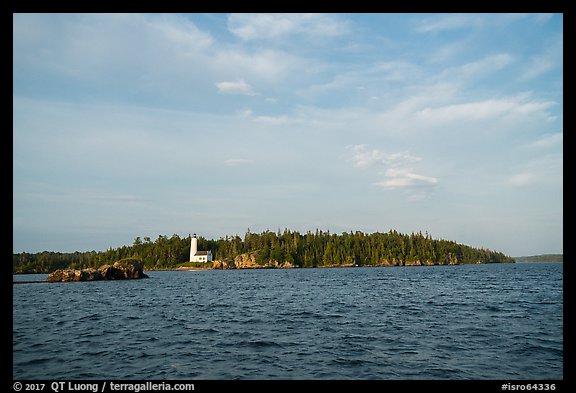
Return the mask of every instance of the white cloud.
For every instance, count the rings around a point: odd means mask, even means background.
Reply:
[[[182,50],[196,50],[209,47],[215,42],[210,34],[200,30],[188,19],[181,16],[169,14],[148,18],[144,21],[151,29],[151,34],[160,35],[166,42],[176,46]]]
[[[220,93],[233,94],[239,94],[243,95],[254,96],[258,94],[253,89],[253,88],[242,79],[236,81],[224,81],[216,83],[217,88]]]
[[[480,26],[483,24],[483,20],[480,15],[466,14],[451,14],[447,15],[442,15],[424,19],[417,28],[417,31],[423,33],[439,32],[443,31],[474,27]]]
[[[362,144],[352,146],[353,151],[354,149],[354,154],[352,158],[355,167],[361,168],[370,166],[381,162],[383,158],[383,153],[377,149],[369,151],[367,149],[367,145]]]
[[[333,15],[315,14],[247,14],[230,14],[228,17],[228,30],[243,40],[262,40],[273,39],[294,34],[304,34],[308,36],[338,36],[348,31],[348,25]]]
[[[485,119],[494,119],[501,116],[523,116],[544,111],[556,103],[549,101],[528,101],[522,97],[511,97],[513,98],[492,99],[481,101],[448,105],[436,108],[427,107],[417,112],[417,116],[428,122],[437,124]]]
[[[397,16],[313,15],[104,15],[20,14],[14,16],[13,53],[14,187],[29,179],[39,179],[59,187],[69,181],[103,193],[91,198],[111,204],[149,205],[160,212],[178,196],[178,211],[193,198],[205,198],[194,189],[207,185],[220,191],[237,184],[238,171],[247,168],[275,184],[318,184],[318,194],[302,193],[302,198],[323,200],[343,183],[363,186],[378,197],[365,199],[367,215],[379,222],[401,212],[402,203],[437,196],[429,216],[446,214],[440,207],[457,204],[451,211],[483,199],[487,206],[509,206],[498,199],[508,192],[522,194],[528,184],[537,185],[538,207],[562,189],[562,15],[538,17],[549,26],[527,29],[537,22],[525,16],[523,26],[507,28],[488,15],[407,15]],[[228,211],[224,205],[221,212],[239,211],[238,194],[253,195],[248,188],[234,189]],[[26,215],[40,204],[20,203],[14,217]],[[243,219],[251,220],[263,206],[255,204]],[[384,194],[387,206],[368,204]],[[268,221],[280,219],[262,214],[258,219],[265,226]],[[413,222],[421,226],[423,217],[413,211]],[[350,216],[357,215],[359,203],[351,204]],[[413,32],[418,26],[423,33],[438,35],[429,38]],[[209,211],[213,200],[207,199],[201,211]],[[510,210],[526,202],[521,196]],[[37,97],[33,105],[22,98]],[[531,214],[517,216],[527,221]],[[68,109],[57,103],[69,103]],[[215,156],[213,146],[220,146]]]
[[[200,29],[188,16],[172,15],[105,14],[67,15],[51,14],[39,15],[17,14],[14,21],[14,84],[31,83],[19,75],[32,69],[41,78],[56,86],[65,83],[76,84],[81,94],[96,96],[109,94],[120,97],[133,94],[144,100],[162,100],[176,103],[193,102],[209,103],[213,93],[257,95],[258,91],[252,86],[280,86],[294,75],[300,77],[311,61],[272,47],[249,49],[242,45],[229,45],[216,39],[207,31]]]
[[[411,171],[411,169],[396,169],[392,168],[385,171],[386,178],[385,180],[374,184],[381,187],[390,189],[403,188],[415,188],[435,186],[438,182],[438,178],[417,174]]]
[[[407,165],[423,160],[422,158],[412,155],[406,152],[386,153],[378,149],[368,149],[368,145],[363,144],[351,146],[354,153],[352,160],[356,168],[366,168],[371,167],[375,168],[380,175],[384,175],[385,179],[372,184],[387,189],[418,189],[435,187],[438,182],[438,178],[419,174]],[[420,193],[417,197],[412,200],[419,200],[424,197]]]
[[[100,82],[104,74],[108,79],[112,74],[124,76],[123,72],[130,69],[131,75],[141,75],[142,71],[164,73],[167,68],[174,72],[173,66],[189,58],[197,59],[200,53],[210,47],[214,41],[210,34],[200,30],[189,19],[179,15],[105,14],[82,14],[78,15],[48,14],[20,14],[15,18],[14,59],[16,64],[31,64],[44,70],[84,79],[95,78]],[[165,58],[170,58],[171,62],[166,62]],[[42,64],[41,68],[35,64]]]
[[[329,80],[325,80],[323,75],[320,82],[314,81],[297,90],[297,94],[306,99],[317,101],[327,97],[333,97],[334,94],[341,94],[347,98],[357,97],[361,99],[377,99],[384,95],[391,94],[390,85],[398,86],[401,83],[413,84],[415,80],[420,80],[423,76],[422,69],[417,65],[404,61],[384,61],[370,66],[354,67],[347,68],[346,71],[337,73],[331,76]],[[329,66],[325,68],[329,71]]]
[[[510,13],[492,14],[476,14],[469,13],[465,14],[441,14],[426,18],[419,22],[416,30],[421,33],[438,33],[452,30],[476,28],[484,28],[504,26],[508,27],[511,23],[525,19],[531,20],[539,24],[544,24],[552,18],[553,14]]]
[[[405,152],[391,153],[385,153],[378,149],[367,150],[368,145],[361,144],[352,146],[354,153],[352,158],[355,167],[361,168],[376,165],[393,166],[410,162],[421,161],[420,157],[413,156]]]
[[[243,110],[237,111],[236,112],[240,117],[244,119],[248,119],[255,122],[268,124],[271,125],[280,125],[287,124],[291,122],[300,121],[297,119],[291,118],[285,115],[274,116],[266,115],[255,115],[252,109],[248,108]]]
[[[210,64],[216,71],[231,75],[239,75],[248,76],[252,79],[264,79],[276,83],[296,73],[300,76],[297,71],[304,70],[310,66],[310,61],[298,57],[279,50],[271,49],[260,49],[256,51],[247,51],[245,48],[235,49],[226,48],[216,52],[210,59]]]

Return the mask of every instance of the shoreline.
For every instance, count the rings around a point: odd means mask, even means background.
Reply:
[[[279,269],[299,269],[344,268],[352,268],[389,267],[399,267],[442,266],[459,266],[468,265],[487,264],[485,265],[494,264],[500,264],[504,262],[494,263],[477,263],[438,264],[408,264],[404,265],[396,264],[382,264],[368,265],[346,264],[336,264],[316,266],[251,266],[245,267],[225,268],[203,267],[193,267],[185,266],[172,268],[150,269],[145,269],[145,271],[193,271],[200,270],[198,271],[207,270],[256,270]],[[506,262],[507,263],[516,263],[514,262]]]
[[[353,264],[331,264],[333,265],[311,266],[304,267],[294,266],[250,266],[246,267],[226,268],[204,267],[194,267],[184,266],[172,268],[150,269],[144,269],[150,271],[175,271],[210,270],[257,270],[280,269],[304,269],[327,268],[339,268],[362,267],[370,267],[391,266],[395,265],[376,265],[364,266]]]
[[[201,267],[191,266],[169,267],[163,268],[143,269],[143,271],[192,271],[215,270],[255,270],[278,269],[305,269],[328,268],[345,268],[384,267],[408,267],[431,266],[457,266],[483,264],[490,265],[488,264],[515,263],[546,263],[545,261],[539,262],[530,262],[516,262],[474,263],[439,264],[382,264],[368,265],[346,264],[335,264],[316,266],[276,266],[272,265],[256,266],[244,266],[232,268],[220,268],[211,266]],[[21,276],[35,274],[50,274],[48,273],[40,273],[36,272],[30,273],[24,273],[20,272],[11,274]],[[14,283],[41,283],[46,281],[33,280],[31,281],[14,281]],[[550,261],[550,263],[563,263],[560,261]]]

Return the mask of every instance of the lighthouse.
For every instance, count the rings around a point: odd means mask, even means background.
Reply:
[[[211,251],[198,251],[196,234],[193,234],[191,238],[190,261],[191,262],[211,262],[212,260],[212,256]]]
[[[191,239],[191,244],[190,257],[190,261],[193,261],[193,257],[196,255],[197,249],[197,241],[196,234],[194,234]]]

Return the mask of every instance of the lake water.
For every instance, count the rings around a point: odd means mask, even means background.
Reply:
[[[563,263],[518,263],[511,264],[411,267],[197,271],[152,271],[142,280],[13,285],[13,379],[401,379],[563,379]],[[15,276],[15,280],[45,279],[45,276]]]

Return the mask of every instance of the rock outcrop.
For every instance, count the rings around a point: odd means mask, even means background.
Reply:
[[[256,260],[255,253],[244,253],[246,254],[237,255],[234,259],[234,263],[235,268],[253,268],[260,267],[256,262]]]
[[[60,269],[50,273],[47,279],[48,282],[62,282],[85,281],[110,280],[135,279],[145,278],[149,277],[143,272],[143,265],[141,261],[129,258],[117,262],[112,265],[104,265],[97,269],[89,268],[80,270],[76,269]]]
[[[272,268],[293,268],[295,267],[292,263],[288,262],[281,263],[275,260],[269,260],[263,264],[258,264],[256,261],[256,253],[251,252],[238,255],[232,260],[219,260],[213,261],[212,266],[213,269],[249,269]]]

